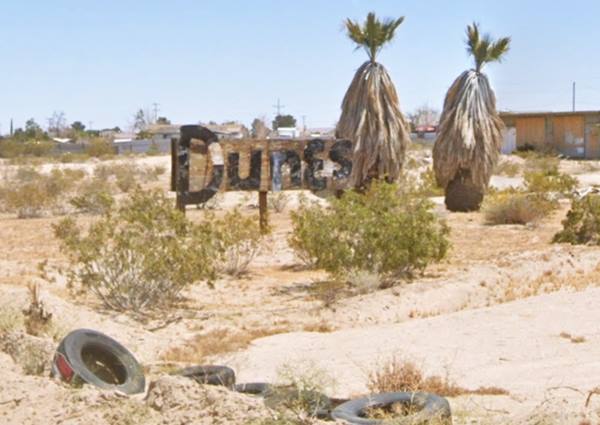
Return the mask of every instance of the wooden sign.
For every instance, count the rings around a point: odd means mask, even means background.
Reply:
[[[204,127],[198,126],[181,126],[180,138],[172,140],[172,190],[177,191],[177,206],[182,209],[189,204],[197,204],[205,202],[219,191],[257,191],[262,192],[301,189],[306,189],[314,191],[344,189],[348,186],[352,165],[352,143],[347,140],[324,140],[320,139],[304,140],[219,140],[216,135]]]

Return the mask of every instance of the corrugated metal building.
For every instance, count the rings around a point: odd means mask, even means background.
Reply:
[[[552,150],[557,151],[568,157],[594,159],[600,158],[600,111],[577,111],[575,112],[532,112],[522,113],[504,112],[500,114],[506,126],[506,130],[502,149],[503,153],[509,153],[517,149],[529,146],[542,150]]]

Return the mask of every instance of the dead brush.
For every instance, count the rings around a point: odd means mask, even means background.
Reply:
[[[412,362],[393,358],[383,364],[380,368],[373,371],[369,374],[367,386],[370,391],[374,393],[393,392],[423,392],[436,394],[442,396],[453,397],[470,394],[485,395],[507,395],[509,392],[504,389],[496,387],[480,387],[474,390],[465,388],[458,385],[448,377],[432,376],[425,376],[423,372]]]
[[[271,194],[268,198],[268,207],[272,209],[277,213],[280,213],[284,211],[286,207],[290,200],[288,195],[284,192],[277,192]]]
[[[38,336],[46,333],[52,327],[52,314],[47,309],[40,297],[39,284],[35,283],[30,283],[28,287],[30,303],[27,309],[22,310],[25,317],[25,321],[24,321],[26,332],[31,335]]]
[[[251,261],[260,253],[262,246],[262,235],[256,218],[252,217],[244,217],[238,209],[229,212],[220,220],[216,221],[215,226],[221,230],[219,241],[224,254],[219,266],[219,270],[234,277],[237,277],[247,272]]]
[[[600,264],[598,264],[595,269],[587,273],[572,275],[563,275],[555,273],[545,273],[541,276],[525,284],[520,280],[512,280],[504,287],[496,297],[501,302],[508,302],[520,299],[563,290],[578,292],[591,287],[596,287],[600,286]]]
[[[501,192],[488,196],[484,202],[483,211],[486,222],[493,225],[512,224],[525,224],[537,222],[548,215],[557,207],[557,203],[550,200],[543,194],[534,194],[518,192]]]
[[[289,332],[291,329],[284,327],[275,327],[273,328],[266,328],[244,329],[240,331],[232,331],[228,329],[215,329],[204,334],[198,335],[190,340],[186,341],[183,345],[169,349],[160,358],[165,361],[192,363],[201,364],[212,356],[219,354],[237,351],[248,347],[253,340],[264,337],[281,333]]]

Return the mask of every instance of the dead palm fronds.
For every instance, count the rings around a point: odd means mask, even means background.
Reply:
[[[336,129],[336,137],[351,139],[353,143],[353,159],[352,182],[355,187],[361,187],[373,177],[384,177],[388,180],[395,180],[401,172],[406,148],[410,140],[408,127],[399,107],[398,95],[389,75],[383,66],[376,62],[376,55],[386,43],[392,40],[398,26],[403,22],[404,18],[392,19],[381,21],[376,18],[374,13],[369,13],[363,26],[348,19],[346,25],[348,37],[357,44],[357,49],[363,47],[369,55],[369,60],[358,69],[342,102],[342,113]]]
[[[502,142],[502,134],[503,124],[496,109],[496,98],[486,75],[481,72],[482,66],[486,63],[500,60],[509,48],[510,38],[502,38],[494,43],[489,35],[480,36],[477,24],[472,24],[467,28],[467,51],[474,56],[475,68],[464,72],[455,80],[447,93],[441,118],[438,136],[433,150],[434,168],[438,184],[446,189],[446,205],[452,210],[473,210],[478,209],[497,161]],[[451,199],[458,196],[464,199]],[[474,192],[469,194],[463,191]]]

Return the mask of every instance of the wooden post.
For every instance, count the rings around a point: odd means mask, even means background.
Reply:
[[[267,195],[268,191],[259,191],[259,220],[260,230],[262,234],[266,234],[268,231],[268,216]]]

